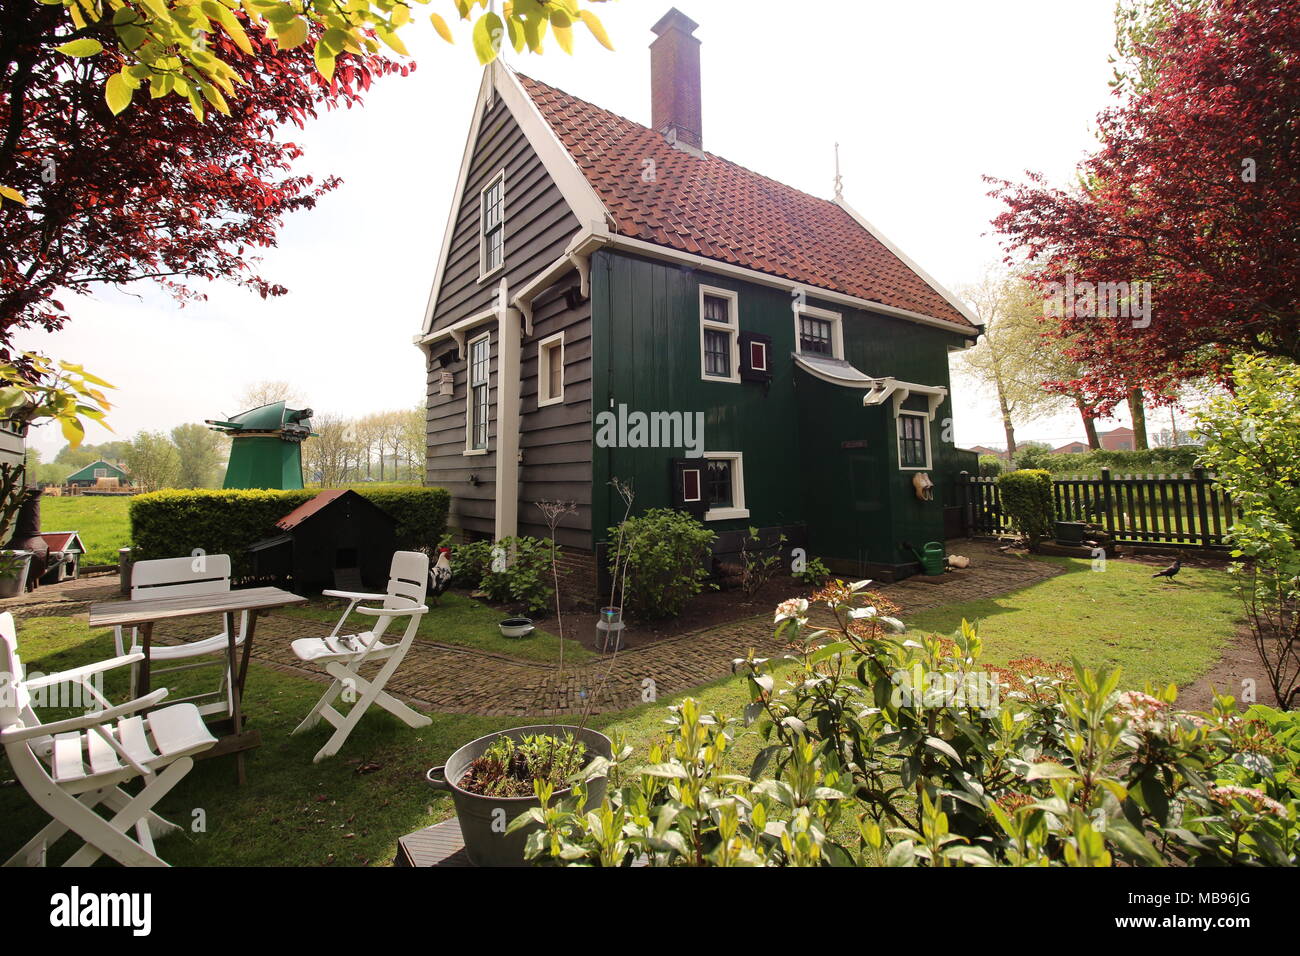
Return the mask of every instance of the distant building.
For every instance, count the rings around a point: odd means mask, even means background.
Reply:
[[[980,445],[974,445],[964,450],[974,452],[980,455],[991,455],[999,457],[1005,456],[1005,452],[1003,449],[991,448]]]
[[[1098,432],[1098,439],[1102,449],[1112,451],[1130,451],[1135,449],[1135,434],[1132,428],[1120,427],[1107,432]]]
[[[119,466],[101,459],[90,464],[74,472],[65,479],[65,484],[82,488],[93,488],[103,479],[107,478],[116,479],[117,484],[123,486],[131,484],[130,478],[124,469]]]
[[[1086,442],[1074,441],[1054,449],[1052,454],[1079,454],[1089,452],[1090,448]]]

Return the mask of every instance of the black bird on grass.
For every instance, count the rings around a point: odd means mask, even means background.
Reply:
[[[1177,558],[1173,564],[1152,575],[1153,578],[1162,577],[1171,580],[1178,574],[1182,566],[1181,558]]]

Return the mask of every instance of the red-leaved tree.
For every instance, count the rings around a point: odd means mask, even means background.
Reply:
[[[318,74],[309,44],[281,52],[259,29],[247,27],[253,55],[242,53],[224,33],[213,34],[213,50],[247,80],[229,100],[229,116],[210,109],[201,122],[182,97],[139,95],[131,108],[114,117],[105,102],[104,84],[122,63],[112,50],[76,60],[55,51],[64,25],[64,8],[29,0],[5,0],[0,7],[0,183],[21,193],[27,205],[7,199],[0,206],[0,346],[7,346],[12,328],[25,326],[60,327],[68,318],[58,290],[84,293],[99,283],[122,285],[143,280],[155,280],[181,299],[203,295],[190,280],[232,280],[268,296],[287,291],[257,271],[256,251],[273,245],[286,214],[308,208],[340,182],[332,177],[317,181],[291,171],[301,148],[282,138],[286,124],[300,127],[320,109],[355,105],[376,76],[414,68],[375,56],[340,55],[331,82]]]
[[[1241,351],[1300,360],[1300,318],[1297,292],[1300,258],[1300,5],[1272,0],[1211,0],[1193,5],[1168,4],[1159,28],[1138,43],[1135,52],[1145,66],[1143,83],[1117,90],[1118,103],[1099,117],[1103,149],[1082,164],[1079,188],[1053,189],[1037,174],[1021,185],[999,180],[994,192],[1007,206],[994,221],[1012,260],[1028,259],[1039,283],[1124,283],[1149,282],[1152,294],[1150,316],[1108,315],[1090,305],[1065,316],[1058,328],[1083,368],[1079,381],[1062,384],[1085,392],[1102,404],[1120,401],[1137,388],[1155,396],[1173,394],[1179,382],[1222,374],[1231,354]]]

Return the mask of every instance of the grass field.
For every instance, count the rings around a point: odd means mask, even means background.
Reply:
[[[54,531],[78,531],[87,550],[83,560],[86,565],[117,564],[119,548],[130,546],[130,532],[128,510],[130,496],[41,496],[42,528]]]
[[[1218,657],[1220,648],[1231,638],[1242,608],[1231,592],[1227,572],[1186,567],[1171,584],[1152,579],[1151,565],[1117,560],[1108,561],[1103,572],[1091,571],[1091,561],[1066,558],[1033,558],[1062,566],[1066,572],[1025,589],[993,598],[950,605],[907,617],[910,629],[948,635],[959,629],[962,618],[978,623],[987,662],[998,665],[1017,657],[1029,656],[1066,663],[1076,658],[1090,667],[1121,666],[1127,686],[1140,689],[1145,681],[1183,685],[1202,675]]]
[[[449,797],[426,789],[422,774],[470,739],[496,730],[547,719],[522,717],[490,718],[434,713],[432,726],[413,730],[378,710],[367,714],[339,756],[317,765],[310,760],[330,731],[323,725],[299,737],[288,736],[321,693],[322,685],[253,664],[250,670],[245,703],[252,725],[262,732],[264,744],[249,758],[249,783],[238,788],[229,758],[201,761],[159,810],[188,829],[158,844],[164,858],[176,865],[381,865],[392,861],[398,836],[452,816]],[[1150,579],[1150,567],[1112,560],[1104,573],[1090,572],[1088,562],[1037,558],[1065,564],[1067,573],[998,598],[948,606],[909,617],[913,628],[947,634],[965,617],[979,622],[990,663],[1031,654],[1056,662],[1077,656],[1090,665],[1116,664],[1125,668],[1124,687],[1140,687],[1144,679],[1189,681],[1209,669],[1234,628],[1236,606],[1223,573],[1189,568],[1170,586]],[[83,617],[48,617],[19,622],[21,649],[29,668],[49,673],[112,656],[111,632],[89,630]],[[0,861],[6,858],[45,822],[21,788],[7,783],[8,766],[0,759]],[[665,707],[683,696],[591,718],[591,725],[607,733],[624,735],[640,757],[664,732]],[[748,701],[742,679],[728,678],[690,691],[708,709],[736,716]],[[730,750],[731,768],[745,772],[761,745],[752,734],[741,734]],[[211,673],[173,675],[173,698],[207,687]],[[111,700],[125,700],[126,674],[118,671],[105,685]],[[61,862],[76,846],[68,838],[51,852],[51,862]],[[466,621],[473,621],[472,607],[458,607],[459,601],[445,605]],[[44,720],[68,715],[64,712],[45,712]]]

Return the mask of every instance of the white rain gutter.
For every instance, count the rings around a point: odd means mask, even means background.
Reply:
[[[518,290],[513,297],[512,304],[523,314],[523,335],[532,335],[533,303],[537,297],[556,283],[563,276],[575,268],[579,275],[580,293],[585,298],[590,298],[590,254],[610,242],[610,235],[606,226],[601,223],[592,223],[574,236],[561,256]]]

